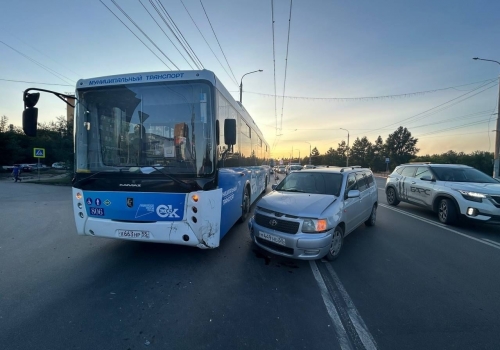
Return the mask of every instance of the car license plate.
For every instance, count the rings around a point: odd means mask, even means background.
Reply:
[[[117,233],[118,237],[136,239],[150,239],[150,232],[148,231],[127,230],[117,230]]]
[[[285,239],[280,237],[277,237],[273,235],[260,231],[259,232],[259,237],[261,238],[277,244],[285,246]]]

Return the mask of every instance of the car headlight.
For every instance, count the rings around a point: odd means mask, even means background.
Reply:
[[[482,202],[482,199],[486,198],[486,195],[481,193],[473,192],[462,190],[458,190],[466,200],[477,202]]]
[[[323,232],[327,230],[327,221],[324,219],[306,219],[303,221],[302,228],[302,232],[307,233],[312,233]]]

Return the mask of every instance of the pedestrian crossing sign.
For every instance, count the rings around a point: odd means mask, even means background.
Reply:
[[[34,157],[37,158],[45,158],[45,149],[43,148],[34,148]]]

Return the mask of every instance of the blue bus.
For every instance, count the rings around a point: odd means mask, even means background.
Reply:
[[[206,70],[139,73],[78,80],[76,89],[75,124],[75,170],[72,193],[76,228],[79,235],[176,244],[208,248],[218,247],[221,239],[237,221],[245,222],[252,203],[266,190],[269,180],[269,147],[257,125],[242,105],[235,101],[213,72]],[[35,97],[27,89],[24,94],[25,108],[22,127],[29,131],[36,119]]]

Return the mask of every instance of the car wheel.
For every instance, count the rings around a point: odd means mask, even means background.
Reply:
[[[249,189],[245,188],[243,196],[242,205],[242,214],[240,218],[239,219],[239,223],[241,223],[245,222],[248,216],[250,208],[250,199],[249,195],[248,190]]]
[[[438,207],[438,217],[440,222],[448,225],[452,225],[456,223],[458,218],[457,211],[457,209],[455,205],[452,200],[445,198],[440,200]]]
[[[386,192],[386,197],[388,204],[393,206],[397,206],[400,202],[397,198],[394,188],[390,187],[389,187]]]
[[[343,246],[343,231],[342,227],[338,226],[337,226],[334,231],[332,238],[332,241],[328,252],[325,257],[327,260],[332,261],[336,259],[338,257]]]
[[[377,206],[375,203],[372,208],[371,214],[369,218],[365,221],[365,225],[368,226],[374,226],[376,222]]]

